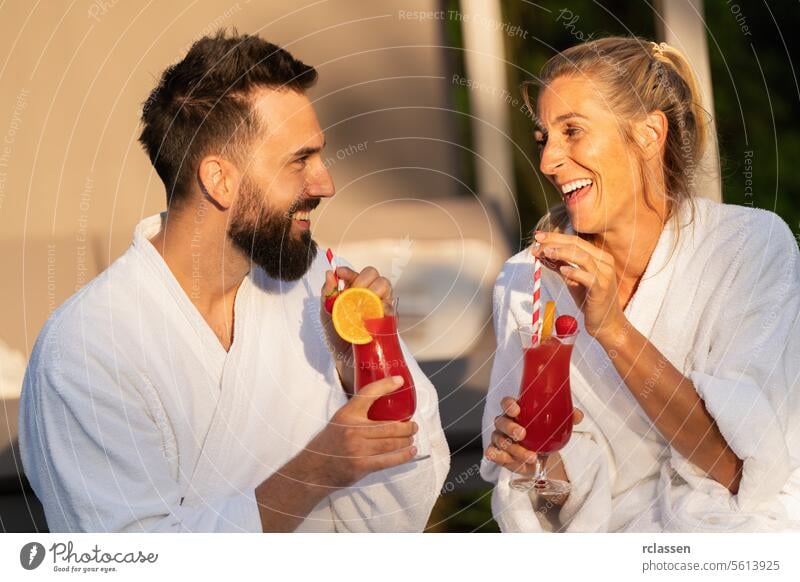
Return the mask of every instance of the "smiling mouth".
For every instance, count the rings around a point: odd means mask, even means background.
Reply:
[[[303,230],[307,230],[310,228],[311,220],[311,213],[316,209],[320,202],[318,199],[311,198],[309,199],[296,201],[289,210],[289,216],[292,220],[292,224]]]
[[[311,210],[305,210],[301,211],[297,211],[292,214],[292,221],[300,227],[306,229],[310,228],[311,220],[310,221]]]
[[[564,200],[567,205],[571,205],[577,202],[582,197],[590,191],[593,185],[593,180],[587,178],[572,181],[562,185],[561,188],[561,193]]]

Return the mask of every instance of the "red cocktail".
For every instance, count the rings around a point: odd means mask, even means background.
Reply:
[[[413,416],[416,406],[416,396],[413,378],[403,356],[397,332],[397,318],[393,314],[381,318],[364,320],[364,326],[373,338],[369,344],[353,345],[355,365],[355,387],[357,391],[371,383],[387,377],[398,375],[403,377],[404,383],[400,388],[379,398],[373,403],[368,412],[368,418],[372,420],[407,421]]]
[[[568,441],[572,433],[572,422],[573,410],[569,382],[569,368],[572,345],[561,343],[556,337],[551,337],[538,347],[524,349],[524,366],[518,403],[521,410],[517,422],[526,428],[525,438],[520,442],[527,449],[541,453],[550,453],[560,450]]]
[[[537,453],[536,474],[533,478],[520,478],[511,482],[512,488],[526,490],[535,489],[539,494],[562,495],[569,491],[569,484],[562,481],[547,480],[545,466],[548,455],[563,448],[571,437],[573,422],[573,408],[569,381],[570,369],[570,359],[577,332],[562,336],[553,335],[543,341],[539,341],[540,326],[521,326],[519,332],[522,343],[524,364],[518,401],[521,410],[515,421],[526,429],[526,435],[519,443],[527,449]]]

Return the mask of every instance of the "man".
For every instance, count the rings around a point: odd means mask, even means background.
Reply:
[[[399,387],[392,378],[371,384],[353,398],[352,373],[345,364],[349,346],[336,337],[320,297],[335,289],[335,278],[310,235],[310,211],[336,191],[321,157],[325,139],[305,91],[315,83],[317,72],[281,49],[255,36],[218,35],[198,40],[181,62],[167,69],[143,108],[141,141],[167,191],[168,211],[139,223],[130,250],[53,314],[38,338],[26,375],[21,405],[20,442],[24,467],[53,531],[422,531],[449,467],[449,453],[440,425],[435,390],[407,353],[418,394],[418,410],[411,422],[368,421],[367,410],[374,399]],[[347,285],[371,289],[389,303],[392,286],[371,267],[358,272],[342,267],[337,272]]]

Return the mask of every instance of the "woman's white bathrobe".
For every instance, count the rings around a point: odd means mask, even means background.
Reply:
[[[579,337],[572,356],[571,381],[574,405],[586,413],[561,455],[574,490],[558,514],[560,528],[567,531],[800,531],[800,337],[800,268],[797,244],[785,223],[771,212],[698,200],[693,224],[687,206],[682,207],[680,233],[675,250],[676,230],[672,221],[664,228],[638,289],[625,310],[626,318],[680,371],[690,379],[731,448],[744,462],[739,494],[734,496],[671,448],[644,413],[599,344],[585,332]],[[494,312],[497,348],[483,422],[483,443],[487,447],[502,397],[518,395],[522,354],[515,327],[530,321],[533,259],[527,249],[508,260],[495,285]],[[551,529],[552,520],[533,512],[528,496],[508,488],[513,474],[484,459],[481,470],[484,479],[496,483],[492,503],[494,515],[503,531],[539,531]],[[583,330],[583,318],[559,276],[544,268],[542,280],[542,301],[556,299],[559,312],[574,315]]]
[[[161,218],[155,215],[139,224],[131,248],[108,269],[55,312],[39,336],[27,372],[21,400],[20,443],[25,472],[43,505],[51,531],[261,532],[254,488],[300,451],[346,400],[320,325],[319,296],[327,264],[322,252],[304,278],[290,284],[272,279],[255,267],[239,288],[235,303],[235,338],[227,353],[148,239],[159,230]],[[407,351],[418,394],[418,448],[432,458],[372,474],[353,486],[329,495],[300,526],[299,531],[422,531],[448,470],[449,452],[440,424],[436,391]]]

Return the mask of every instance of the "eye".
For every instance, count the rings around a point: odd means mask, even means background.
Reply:
[[[574,137],[581,133],[582,129],[578,127],[570,126],[568,126],[565,130],[565,134],[569,137]]]
[[[298,158],[292,163],[295,165],[299,168],[301,169],[305,167],[308,156],[305,156]]]
[[[546,145],[547,141],[547,134],[542,132],[536,132],[534,135],[534,139],[537,146],[540,150]]]

